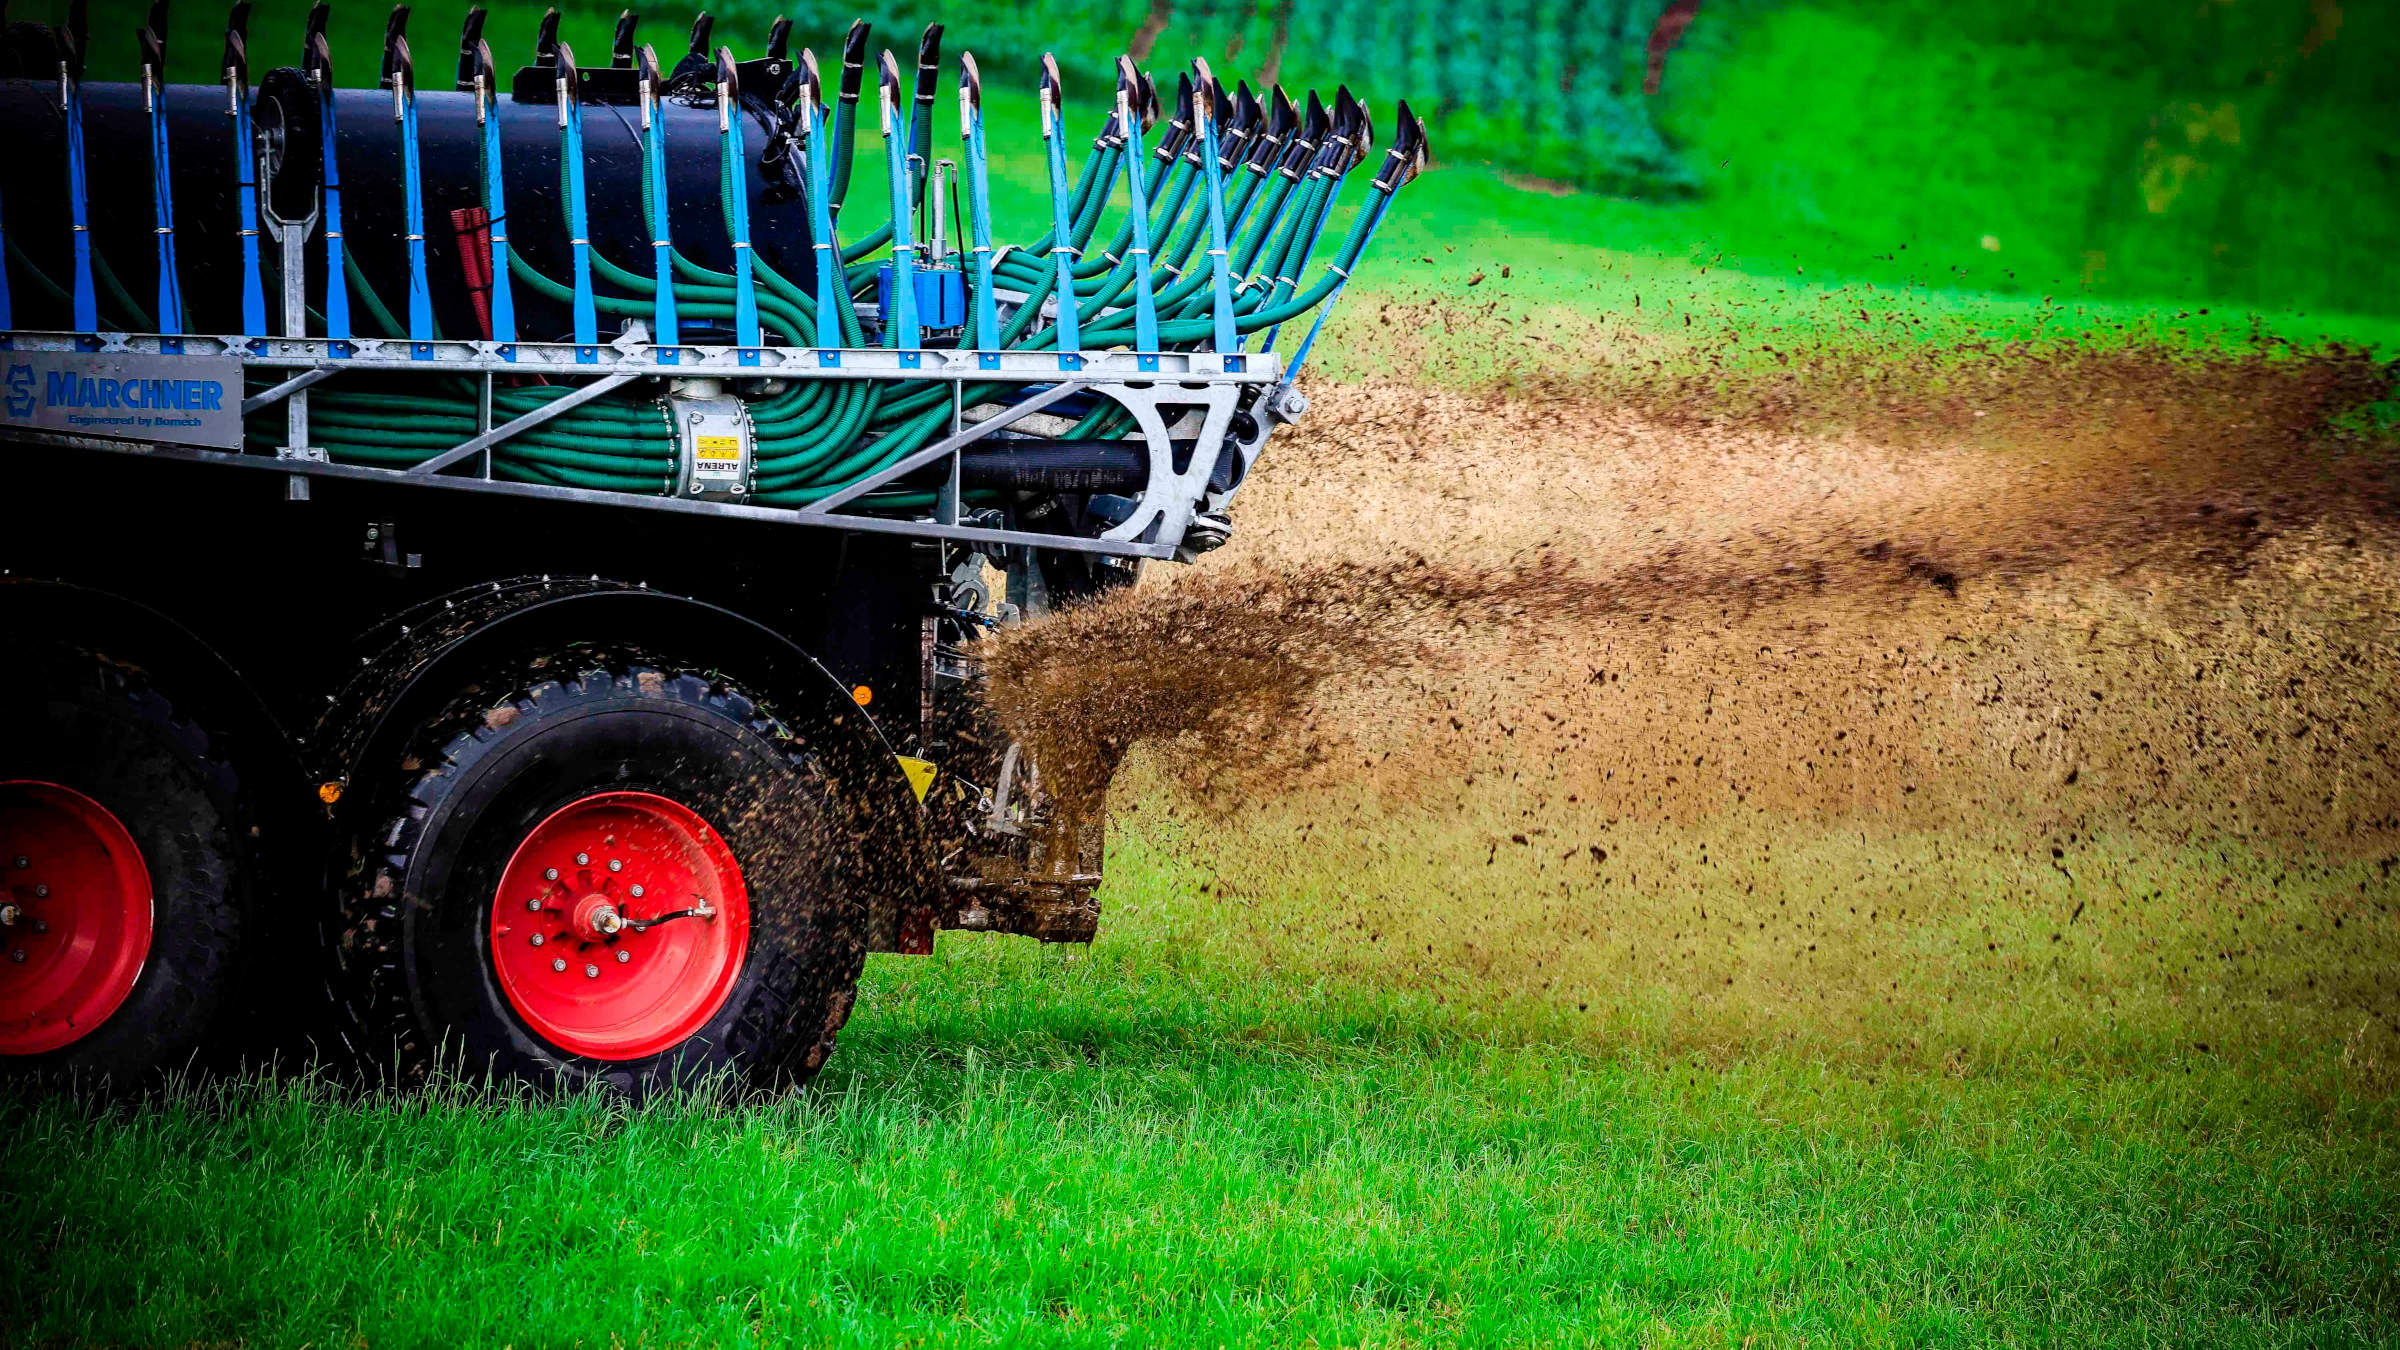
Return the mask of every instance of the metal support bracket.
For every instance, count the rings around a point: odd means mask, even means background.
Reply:
[[[566,396],[544,405],[428,459],[406,471],[410,477],[431,476],[459,461],[482,451],[521,432],[543,423],[641,377],[635,373],[627,372],[602,377]]]
[[[335,367],[320,367],[298,374],[243,400],[239,408],[245,417],[310,387],[331,378],[341,372]]]
[[[308,216],[295,220],[277,214],[272,203],[272,171],[263,172],[258,206],[265,222],[277,238],[280,254],[282,329],[286,337],[307,337],[306,244],[323,212],[313,198]],[[325,462],[324,450],[310,445],[307,387],[330,376],[330,370],[310,370],[288,379],[260,396],[263,405],[280,398],[286,405],[286,444],[277,450],[278,459],[316,463]],[[286,500],[305,501],[310,497],[309,479],[296,473],[286,480]],[[243,344],[245,353],[254,357],[262,344],[252,340]],[[251,400],[244,399],[243,413],[251,412]]]
[[[1241,387],[1222,383],[1190,387],[1159,383],[1139,388],[1117,385],[1100,386],[1097,390],[1125,407],[1135,418],[1147,443],[1148,482],[1132,514],[1102,535],[1104,539],[1177,545],[1192,522],[1226,439]],[[1205,411],[1189,461],[1178,471],[1168,422],[1161,408],[1196,406]]]

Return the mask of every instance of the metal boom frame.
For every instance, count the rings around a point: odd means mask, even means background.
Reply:
[[[1007,544],[1134,558],[1173,559],[1203,495],[1232,414],[1244,400],[1264,406],[1284,377],[1275,353],[1091,351],[1063,356],[1047,351],[655,345],[637,321],[618,340],[602,345],[479,341],[0,331],[0,351],[230,358],[285,377],[241,402],[243,415],[286,404],[287,442],[273,455],[25,429],[6,433],[30,442],[282,471],[294,476],[293,497],[304,498],[309,477],[341,477],[935,538],[976,545]],[[803,507],[777,507],[503,481],[491,477],[490,447],[640,378],[938,381],[951,385],[952,434]],[[1108,398],[1134,412],[1151,468],[1134,518],[1099,538],[964,524],[957,491],[964,449],[1065,398],[1084,393]],[[479,433],[406,469],[334,464],[309,439],[306,392],[340,375],[464,373],[481,377]],[[931,520],[840,513],[864,494],[946,459],[950,471]],[[495,427],[491,409],[495,379],[530,374],[587,380],[573,393]],[[1161,404],[1201,408],[1200,448],[1180,472]],[[964,390],[968,383],[1018,385],[1027,396],[970,422]]]

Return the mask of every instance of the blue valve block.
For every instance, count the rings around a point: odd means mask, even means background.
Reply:
[[[920,267],[913,272],[918,322],[922,329],[949,329],[962,327],[966,321],[966,290],[962,271],[954,267]],[[878,308],[887,324],[894,318],[892,265],[886,263],[878,269],[877,292]]]

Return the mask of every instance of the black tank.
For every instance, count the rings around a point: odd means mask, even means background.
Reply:
[[[240,330],[240,253],[233,118],[222,86],[174,85],[165,89],[178,258],[189,332],[234,333]],[[90,83],[82,86],[90,222],[94,248],[145,312],[156,305],[156,256],[147,118],[139,85]],[[407,278],[399,125],[387,89],[342,89],[335,101],[345,243],[388,308],[404,320]],[[64,117],[56,80],[0,79],[0,134],[6,135],[8,174],[0,180],[0,213],[9,241],[58,288],[72,280]],[[446,338],[482,336],[451,212],[480,206],[480,134],[470,93],[425,90],[416,97],[430,286],[437,324]],[[561,285],[571,282],[571,258],[561,190],[561,141],[554,101],[499,99],[510,246]],[[639,107],[587,102],[582,109],[589,239],[609,261],[646,277],[652,271],[649,232],[642,218]],[[703,266],[730,273],[733,253],[719,203],[720,134],[712,95],[665,101],[670,227],[679,252]],[[755,106],[744,113],[752,242],[756,255],[796,284],[814,290],[807,211],[781,165],[763,164],[777,130]],[[296,69],[272,71],[254,94],[253,116],[275,162],[273,187],[284,212],[306,214],[322,181],[316,98]],[[10,259],[16,328],[69,329],[71,312]],[[520,339],[568,340],[568,309],[519,282],[513,288]],[[276,246],[262,236],[270,327],[280,313]],[[312,235],[307,258],[312,308],[324,294],[322,240]],[[353,333],[378,336],[361,305],[352,304]],[[116,313],[102,284],[101,313]],[[685,339],[705,334],[687,322]]]

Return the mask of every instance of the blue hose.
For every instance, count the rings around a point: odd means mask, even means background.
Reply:
[[[144,72],[144,91],[150,133],[156,243],[158,255],[157,296],[157,320],[161,334],[181,334],[185,326],[176,259],[169,145],[165,122],[163,84],[147,67]]]
[[[77,332],[90,333],[98,331],[98,323],[89,230],[81,84],[62,64],[61,77],[62,108],[66,119],[69,197],[72,232],[73,285],[73,319]]]

